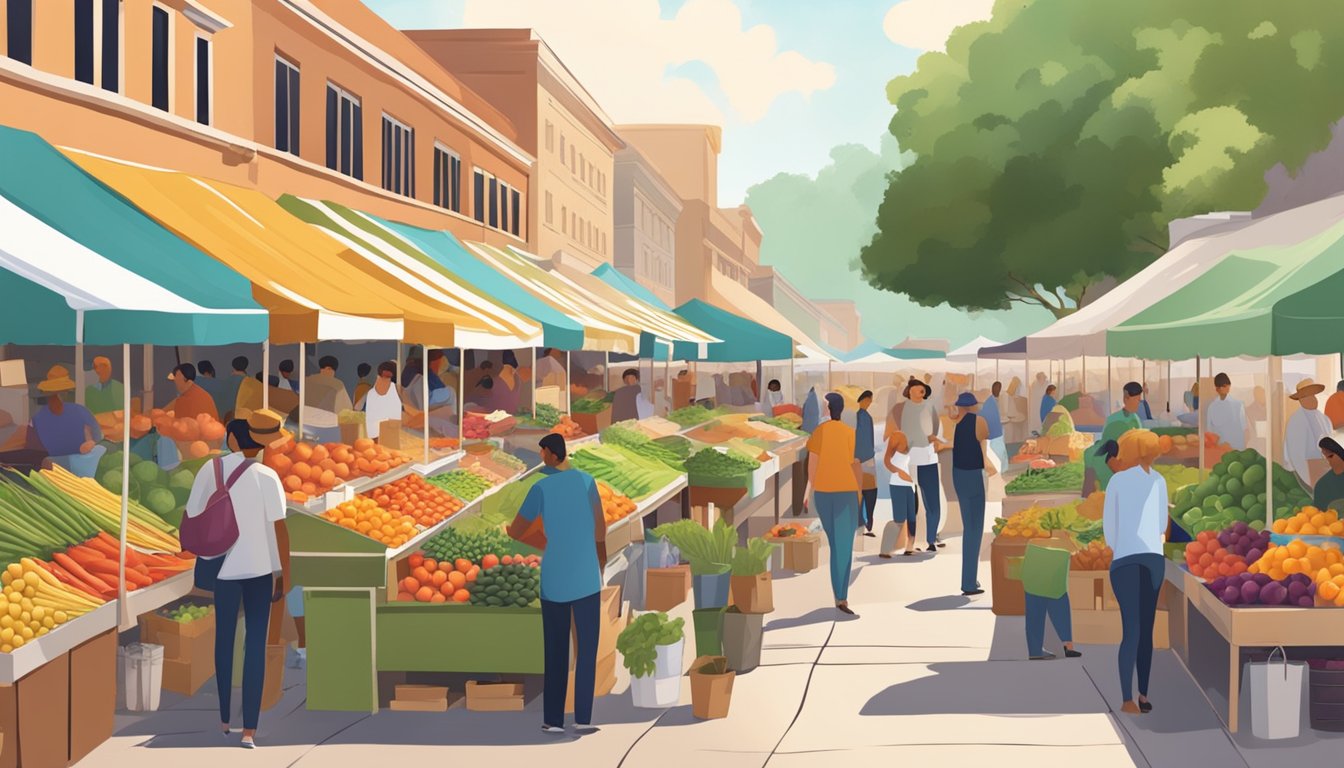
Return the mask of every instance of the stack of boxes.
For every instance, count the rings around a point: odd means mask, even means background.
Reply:
[[[155,613],[139,616],[140,643],[164,646],[162,689],[186,696],[193,696],[214,674],[215,616],[213,611],[207,616],[183,623]]]
[[[600,623],[594,693],[596,697],[607,695],[614,689],[616,682],[617,651],[616,644],[618,636],[628,623],[629,615],[622,610],[621,589],[616,586],[603,588],[601,594]],[[577,638],[572,632],[571,649],[567,690],[566,712],[571,713],[574,709],[575,675],[574,664],[576,656]]]

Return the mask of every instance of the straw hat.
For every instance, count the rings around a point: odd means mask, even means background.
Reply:
[[[235,417],[246,420],[251,439],[262,447],[266,447],[278,441],[291,437],[291,433],[283,428],[284,416],[273,410],[265,409],[250,411],[243,409]]]
[[[1288,397],[1296,401],[1305,397],[1317,395],[1325,391],[1325,386],[1314,382],[1309,378],[1301,380],[1297,385],[1295,392]]]
[[[37,385],[38,390],[45,393],[57,393],[75,390],[77,385],[70,377],[68,369],[60,365],[55,365],[49,369],[46,379]]]

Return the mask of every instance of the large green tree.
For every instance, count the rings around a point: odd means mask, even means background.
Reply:
[[[997,0],[992,19],[954,30],[945,51],[922,55],[915,72],[891,81],[888,96],[897,109],[890,131],[917,158],[908,168],[890,176],[874,236],[860,257],[864,276],[874,287],[906,294],[923,305],[949,304],[966,309],[1003,309],[1016,303],[1041,306],[1060,317],[1096,296],[1099,284],[1132,275],[1167,249],[1167,223],[1175,218],[1218,210],[1252,210],[1265,195],[1264,173],[1279,162],[1294,170],[1329,141],[1331,127],[1344,113],[1344,46],[1326,41],[1344,39],[1344,5],[1320,0],[1127,0],[1118,3],[1065,0]]]

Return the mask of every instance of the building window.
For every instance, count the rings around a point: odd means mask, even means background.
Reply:
[[[499,184],[498,180],[491,175],[488,180],[489,182],[489,210],[488,223],[491,228],[499,228],[499,194],[498,190]]]
[[[95,0],[75,0],[74,7],[74,74],[76,80],[92,85],[95,80],[94,47],[95,31]]]
[[[607,236],[605,232],[601,233],[601,251],[604,256],[607,252]]]
[[[484,224],[486,220],[486,204],[485,200],[486,178],[484,172],[479,169],[474,169],[473,192],[473,214],[475,219],[480,223]]]
[[[154,5],[152,9],[152,77],[151,102],[154,107],[166,111],[170,111],[170,97],[171,17],[166,9]]]
[[[298,156],[300,152],[300,74],[298,66],[278,56],[275,60],[275,145],[278,150]]]
[[[580,154],[579,159],[579,170],[581,181],[587,184],[588,176],[588,164],[581,152]]]
[[[579,238],[579,221],[576,213],[571,213],[570,220],[570,226],[571,236],[577,241]]]
[[[545,213],[545,221],[549,226],[553,221],[553,198],[552,193],[548,192],[545,195],[545,205],[544,209]]]
[[[549,152],[553,151],[554,147],[554,126],[550,121],[546,121],[545,126],[545,149]]]
[[[32,0],[9,0],[6,7],[7,57],[28,65],[32,64]]]
[[[501,214],[500,219],[500,229],[506,232],[511,231],[511,225],[510,210],[508,202],[509,198],[509,186],[502,181],[498,183],[500,207]]]
[[[211,125],[212,83],[212,72],[211,41],[203,37],[197,37],[195,47],[196,51],[195,74],[196,98],[196,122],[206,125]]]
[[[510,232],[515,236],[520,236],[520,209],[521,205],[520,198],[520,191],[516,189],[510,189],[510,205],[512,213],[512,226]]]
[[[576,153],[575,148],[571,144],[570,149],[569,162],[571,173],[575,173],[577,171],[576,158]]]
[[[414,175],[414,130],[385,113],[382,117],[382,187],[391,192],[413,198],[415,194]]]
[[[567,206],[562,206],[560,214],[560,218],[562,231],[562,234],[568,234],[570,230],[569,219],[567,208]]]
[[[562,164],[564,161],[567,143],[565,135],[561,131],[559,139],[559,153]]]
[[[326,163],[328,168],[359,180],[363,179],[362,107],[358,97],[328,82],[326,105],[327,129],[327,142]]]
[[[459,156],[439,146],[435,146],[435,155],[434,204],[459,213],[461,212],[460,190],[461,160]]]

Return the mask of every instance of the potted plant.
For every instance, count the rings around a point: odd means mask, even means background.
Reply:
[[[679,703],[684,641],[683,635],[684,619],[672,620],[663,612],[652,612],[641,615],[629,624],[617,638],[617,649],[621,652],[623,664],[631,675],[631,691],[634,706],[644,708],[669,708]]]
[[[721,656],[701,656],[692,663],[690,674],[692,694],[692,715],[699,719],[713,719],[726,718],[729,712],[735,672],[729,668],[726,657]]]
[[[762,538],[748,539],[747,545],[736,549],[731,565],[731,590],[734,604],[741,613],[768,613],[773,611],[772,579],[769,569],[770,559],[776,546]]]
[[[690,564],[696,609],[724,608],[727,604],[730,585],[731,566],[736,548],[737,531],[733,526],[720,519],[710,530],[692,520],[681,520],[659,526],[653,530],[656,536],[666,538]]]

